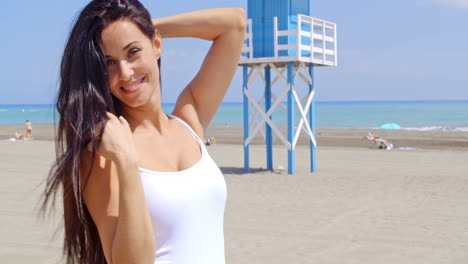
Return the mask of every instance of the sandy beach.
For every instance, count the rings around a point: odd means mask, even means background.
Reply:
[[[296,175],[287,175],[287,153],[282,145],[276,144],[274,150],[274,171],[266,171],[265,149],[259,136],[251,148],[251,173],[243,173],[242,129],[238,127],[211,127],[206,136],[216,136],[218,144],[208,148],[211,155],[223,171],[228,189],[228,197],[225,216],[225,234],[226,262],[232,264],[254,263],[265,264],[302,263],[380,263],[384,264],[405,263],[468,263],[468,132],[386,131],[374,131],[383,137],[391,139],[397,147],[417,147],[419,150],[381,150],[372,148],[372,143],[362,138],[369,130],[351,129],[318,129],[317,173],[309,173],[309,153],[307,140],[301,139],[296,152]],[[7,140],[17,130],[25,130],[21,125],[0,125],[0,173],[2,180],[0,187],[0,198],[3,202],[0,212],[0,263],[36,264],[65,263],[60,259],[62,239],[60,207],[43,221],[37,217],[38,205],[45,178],[54,159],[53,125],[33,124],[35,140],[11,142]]]

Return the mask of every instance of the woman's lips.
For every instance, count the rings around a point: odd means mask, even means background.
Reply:
[[[131,90],[121,87],[120,89],[126,94],[130,94],[135,92],[139,90],[141,87],[143,83],[144,79],[144,77],[138,81],[128,87]]]

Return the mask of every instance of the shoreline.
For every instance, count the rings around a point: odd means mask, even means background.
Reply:
[[[468,131],[434,131],[396,130],[363,129],[359,128],[317,128],[317,143],[318,147],[337,147],[372,148],[376,146],[373,143],[363,138],[370,131],[386,139],[388,139],[398,148],[439,149],[468,150]],[[215,137],[218,144],[237,144],[241,145],[243,142],[243,128],[240,126],[209,126],[205,135],[207,137]],[[54,141],[54,123],[50,124],[33,124],[33,134],[34,140],[45,141]],[[14,124],[8,125],[2,124],[0,127],[0,140],[4,141],[14,136],[15,130],[24,133],[24,124]],[[265,145],[262,134],[259,131],[252,141],[251,145]],[[305,146],[309,145],[309,141],[304,132],[302,131],[297,144],[301,146]],[[274,145],[282,145],[281,139],[277,138],[274,141]],[[282,130],[285,136],[287,131]]]

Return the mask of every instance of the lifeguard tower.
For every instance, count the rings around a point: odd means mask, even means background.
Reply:
[[[301,131],[304,131],[310,141],[310,154],[311,172],[316,172],[316,160],[315,93],[313,70],[315,66],[337,66],[337,37],[336,24],[316,18],[310,17],[310,0],[248,0],[248,16],[245,41],[239,64],[243,69],[243,87],[244,153],[244,172],[250,172],[249,157],[249,146],[255,136],[261,131],[266,142],[266,153],[267,169],[273,169],[273,135],[283,143],[288,150],[288,174],[295,174],[295,155],[294,151]],[[287,113],[287,134],[285,136],[272,117],[274,111],[279,107]],[[280,85],[282,81],[284,86],[276,95],[272,92],[272,88],[275,84]],[[262,89],[261,98],[256,100],[254,93],[255,89]],[[255,87],[254,82],[258,77],[262,82],[262,87]],[[301,84],[306,87],[306,91],[300,90]],[[300,116],[296,120],[296,109]],[[301,99],[299,91],[305,94]]]

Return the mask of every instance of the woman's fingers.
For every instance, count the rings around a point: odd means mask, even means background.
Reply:
[[[92,149],[92,141],[90,141],[87,145],[86,147],[89,152],[93,152]]]
[[[122,116],[120,116],[119,119],[123,125],[130,129],[130,126],[126,119]]]
[[[117,117],[113,114],[109,112],[106,112],[107,119],[97,125],[96,129],[98,129],[97,134],[99,134],[101,130],[103,130],[97,151],[98,154],[104,158],[112,160],[117,158],[121,158],[122,154],[134,156],[135,150],[134,152],[133,140],[129,124],[126,119],[122,116]],[[86,146],[87,150],[91,152],[93,151],[93,143],[91,140]]]
[[[110,112],[106,112],[106,116],[107,115],[109,119],[114,120],[118,119],[117,118],[115,115]]]
[[[126,120],[123,116],[119,116],[119,120],[124,124],[128,124]]]
[[[113,114],[109,112],[107,112],[107,117],[108,115],[109,120],[118,121],[122,124],[128,127],[129,127],[129,125],[125,118],[122,116],[120,116],[118,117]]]
[[[95,138],[96,136],[95,140],[98,140],[98,138],[96,137],[103,136],[104,133],[101,135],[100,136],[101,130],[105,130],[106,126],[110,123],[108,121],[114,119],[116,119],[115,115],[114,115],[111,113],[106,111],[106,115],[108,118],[108,120],[106,121],[104,120],[100,122],[97,123],[95,129]],[[91,136],[90,134],[88,139],[90,140],[86,146],[86,149],[91,152],[92,152],[93,148],[92,135]]]

